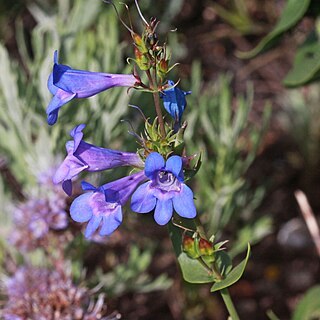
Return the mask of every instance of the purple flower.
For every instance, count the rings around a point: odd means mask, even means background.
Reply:
[[[87,98],[113,87],[123,86],[124,87],[132,87],[136,84],[137,80],[134,75],[120,74],[112,74],[93,72],[73,69],[66,65],[58,64],[58,54],[56,50],[54,53],[54,62],[53,71],[50,75],[48,81],[48,88],[54,96],[48,106],[47,111],[47,120],[49,125],[52,125],[56,123],[58,116],[59,109],[66,103],[75,98]]]
[[[53,177],[53,182],[56,184],[63,182],[62,187],[69,196],[72,192],[72,186],[71,179],[77,176],[80,172],[85,171],[93,172],[105,170],[121,166],[126,166],[143,167],[143,163],[139,156],[135,153],[125,152],[98,147],[91,144],[87,143],[82,140],[83,136],[82,130],[85,128],[85,124],[80,124],[73,129],[69,134],[75,139],[72,141],[68,141],[66,144],[67,155]]]
[[[171,218],[173,213],[173,208],[181,217],[190,218],[194,218],[196,215],[196,210],[193,199],[193,192],[187,185],[183,183],[182,158],[178,156],[172,156],[165,162],[164,158],[157,152],[152,152],[147,158],[145,164],[145,175],[151,180],[138,187],[132,196],[131,201],[131,209],[136,212],[141,213],[145,213],[149,212],[155,208],[154,217],[155,221],[160,225],[164,225],[168,223]]]
[[[98,188],[96,188],[88,183],[84,182],[82,184],[83,189],[90,191],[81,195],[74,200],[70,208],[70,213],[73,220],[77,222],[88,222],[85,232],[85,236],[88,238],[92,236],[95,231],[101,226],[99,233],[102,236],[109,235],[116,230],[122,221],[122,207],[128,200],[133,192],[139,184],[147,179],[142,171],[106,184]]]
[[[44,268],[27,265],[17,268],[14,274],[10,277],[6,277],[1,283],[1,319],[6,320],[22,320],[31,319],[35,320],[54,319],[64,320],[71,319],[77,319],[90,320],[97,319],[104,320],[121,319],[106,316],[106,303],[103,295],[99,295],[98,299],[94,299],[93,295],[95,292],[82,284],[78,285],[74,283],[70,268],[62,268],[64,260],[59,257],[58,261],[60,268],[56,268],[52,270]],[[5,292],[6,296],[6,302],[2,297]]]
[[[168,80],[168,82],[169,88],[163,91],[164,92],[160,95],[163,100],[164,106],[166,110],[171,116],[175,121],[176,123],[180,125],[181,123],[182,115],[185,109],[186,105],[187,105],[185,96],[192,93],[191,92],[191,91],[186,92],[182,90],[175,86],[174,82],[170,80]]]

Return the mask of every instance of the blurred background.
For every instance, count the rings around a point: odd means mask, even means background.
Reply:
[[[135,151],[137,146],[129,131],[128,122],[138,133],[143,124],[140,114],[127,104],[138,105],[148,117],[153,115],[152,102],[150,95],[116,88],[85,100],[72,101],[60,113],[58,123],[53,127],[47,126],[45,110],[51,98],[46,82],[52,68],[54,50],[59,50],[59,62],[80,69],[112,73],[131,73],[132,67],[125,58],[133,56],[132,39],[120,22],[111,6],[97,0],[40,0],[18,1],[0,0],[0,270],[1,276],[0,313],[4,318],[10,314],[20,315],[20,319],[38,319],[35,314],[30,316],[24,294],[29,293],[38,304],[50,305],[47,316],[57,309],[61,312],[56,319],[117,319],[121,313],[123,319],[226,319],[227,315],[219,294],[211,294],[208,285],[190,285],[182,280],[166,227],[160,227],[154,223],[152,216],[138,215],[127,210],[121,227],[110,237],[85,240],[81,227],[69,218],[68,209],[72,200],[51,183],[51,175],[64,156],[69,131],[77,124],[86,123],[85,137],[88,142],[108,148]],[[320,66],[319,18],[320,6],[316,0],[190,0],[162,1],[140,0],[139,4],[145,18],[156,17],[160,20],[157,36],[167,43],[174,63],[180,63],[169,75],[185,91],[192,90],[184,116],[188,123],[186,142],[188,154],[202,153],[202,166],[191,184],[197,199],[198,212],[210,235],[214,234],[218,241],[228,240],[227,250],[235,260],[243,258],[247,243],[252,244],[252,254],[243,277],[229,289],[242,319],[311,319],[311,315],[301,317],[299,302],[311,288],[311,302],[319,293],[320,269],[315,236],[311,236],[295,195],[297,190],[303,191],[314,214],[313,227],[319,218],[320,202],[320,88],[319,84]],[[80,177],[97,184],[123,176],[127,172],[121,169],[111,173]],[[129,7],[135,30],[139,32],[142,27],[133,1],[124,1]],[[50,302],[42,299],[37,288],[32,286],[38,278],[49,284],[42,290],[53,297]],[[313,319],[319,319],[320,306],[316,302],[312,307]],[[128,14],[123,5],[117,4],[121,17],[128,22]],[[75,290],[82,293],[76,297],[71,293]]]

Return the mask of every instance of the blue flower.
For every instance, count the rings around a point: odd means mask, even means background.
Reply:
[[[177,124],[181,125],[181,123],[182,115],[185,109],[187,104],[185,96],[192,93],[191,92],[191,91],[186,92],[182,90],[175,86],[174,82],[170,80],[168,80],[168,82],[169,88],[163,91],[163,92],[160,96],[163,100],[164,107],[166,110],[171,116],[175,121]]]
[[[63,182],[62,187],[69,196],[72,192],[72,186],[71,179],[76,177],[80,172],[84,171],[95,172],[109,169],[121,166],[126,166],[143,167],[144,165],[141,159],[136,153],[126,152],[98,147],[88,143],[82,140],[83,136],[82,131],[86,125],[82,124],[75,127],[69,134],[75,139],[66,143],[67,156],[57,170],[53,177],[53,182],[56,184]]]
[[[75,199],[71,205],[70,212],[71,217],[74,221],[82,223],[84,222],[88,222],[85,232],[85,236],[88,238],[92,236],[95,231],[100,227],[99,234],[102,236],[109,235],[115,231],[122,222],[122,207],[128,200],[133,192],[140,183],[146,180],[143,170],[139,172],[106,184],[98,188],[96,188],[88,183],[84,182],[82,184],[83,189],[88,191]]]
[[[58,54],[55,50],[54,57],[54,62],[53,71],[50,75],[48,81],[48,88],[54,96],[48,106],[47,111],[47,120],[49,125],[52,125],[56,123],[58,116],[59,109],[66,103],[75,98],[87,98],[113,87],[121,86],[126,87],[132,87],[136,84],[137,80],[134,75],[118,74],[112,74],[93,72],[73,69],[66,65],[58,64]]]
[[[154,217],[155,221],[160,225],[164,225],[168,223],[171,218],[173,213],[173,208],[181,217],[190,218],[194,218],[196,215],[196,209],[194,203],[192,191],[184,182],[181,157],[177,156],[171,156],[166,162],[160,154],[156,152],[152,152],[147,158],[145,164],[145,175],[151,180],[138,187],[136,191],[133,194],[131,200],[131,209],[136,212],[141,213],[145,213],[149,212],[155,208]]]

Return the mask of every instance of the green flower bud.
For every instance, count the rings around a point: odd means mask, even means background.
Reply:
[[[150,61],[146,55],[140,52],[140,51],[136,46],[134,50],[136,60],[135,61],[140,69],[144,71],[149,70],[151,66],[151,62]]]
[[[199,242],[199,251],[202,257],[203,256],[210,256],[214,254],[213,244],[210,242],[202,238],[201,238]]]
[[[137,34],[133,33],[132,36],[135,45],[142,54],[144,54],[148,53],[148,49],[143,39]]]
[[[164,59],[162,59],[158,62],[157,69],[157,74],[161,79],[165,78],[168,71],[168,60]]]
[[[184,235],[183,237],[182,246],[183,250],[190,258],[195,259],[199,258],[199,255],[197,251],[195,239],[187,235]]]

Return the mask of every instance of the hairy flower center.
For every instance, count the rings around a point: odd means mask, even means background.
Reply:
[[[156,177],[155,181],[154,181],[156,186],[160,189],[164,191],[180,191],[180,183],[175,176],[175,175],[170,172],[161,170],[163,171],[158,171]]]

